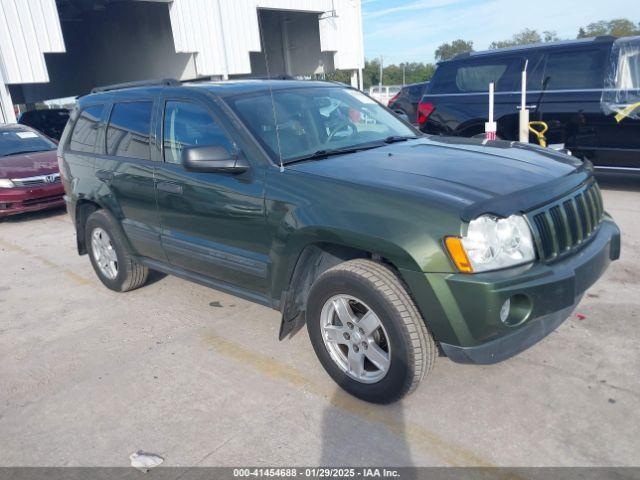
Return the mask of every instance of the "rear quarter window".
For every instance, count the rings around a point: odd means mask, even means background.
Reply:
[[[604,82],[604,70],[606,58],[606,50],[599,48],[591,48],[591,49],[550,52],[548,53],[544,77],[547,81],[547,89],[554,90],[583,89],[596,89],[603,88]]]
[[[487,59],[440,64],[430,85],[430,93],[435,94],[470,93],[480,93],[488,91],[489,83],[493,82],[497,91],[511,91],[514,87],[512,72],[518,59],[513,57],[493,57]]]
[[[104,105],[93,105],[87,107],[81,111],[74,126],[69,143],[69,149],[74,151],[83,152],[94,152],[96,142],[99,123],[104,110]]]

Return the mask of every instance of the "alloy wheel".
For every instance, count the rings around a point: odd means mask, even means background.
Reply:
[[[107,278],[111,280],[116,279],[118,272],[118,258],[110,237],[104,229],[97,227],[92,231],[91,240],[92,253],[95,261],[101,273]]]
[[[329,298],[323,306],[320,317],[322,337],[326,348],[335,364],[350,377],[362,383],[375,383],[381,380],[389,370],[391,359],[391,349],[389,337],[377,314],[362,301],[352,296],[340,294]]]

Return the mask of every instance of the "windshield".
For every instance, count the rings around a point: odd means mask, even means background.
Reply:
[[[0,157],[23,153],[46,151],[52,150],[57,147],[55,143],[40,135],[28,129],[14,128],[16,129],[0,129]]]
[[[260,92],[254,95],[236,97],[229,100],[230,105],[253,134],[278,164],[280,151],[283,163],[312,155],[320,151],[342,150],[376,142],[381,143],[390,137],[413,137],[417,135],[416,131],[399,120],[376,102],[358,91],[339,87],[313,87],[273,91],[273,105],[270,92]],[[274,116],[278,123],[277,134]]]

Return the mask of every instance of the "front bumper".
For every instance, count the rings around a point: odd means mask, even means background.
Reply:
[[[542,339],[560,325],[576,307],[585,291],[596,282],[613,260],[620,257],[620,231],[610,217],[605,217],[594,237],[576,253],[560,261],[478,274],[426,274],[428,285],[415,297],[419,307],[445,354],[454,361],[464,363],[489,364],[504,360],[526,349]],[[521,323],[515,326],[506,326],[500,319],[500,309],[506,299],[525,299],[526,310]],[[433,308],[434,300],[438,304]]]
[[[32,212],[52,208],[61,207],[65,205],[63,198],[64,190],[61,183],[55,183],[55,184],[31,187],[22,187],[6,189],[0,189],[0,217],[4,217],[28,212]]]

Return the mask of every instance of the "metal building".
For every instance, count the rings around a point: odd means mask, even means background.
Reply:
[[[358,84],[364,64],[360,0],[0,0],[0,122],[15,122],[13,104],[38,102],[43,100],[85,94],[92,86],[151,78],[171,77],[181,79],[208,77],[223,79],[250,76],[284,75],[309,76],[339,69],[352,71],[352,83]]]

